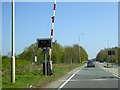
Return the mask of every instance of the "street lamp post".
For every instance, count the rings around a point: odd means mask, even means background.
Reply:
[[[81,52],[80,45],[80,34],[79,36],[79,54],[78,52],[79,56],[79,63],[83,63],[81,61],[81,55],[80,50]]]
[[[79,34],[79,45],[78,43],[79,46],[79,50],[78,48],[79,53],[77,54],[79,54],[78,59],[79,57],[79,63],[82,63],[82,59],[81,56],[82,58],[82,53],[80,45],[80,36]],[[82,35],[84,35],[84,33],[81,34]]]
[[[110,55],[108,55],[107,66],[108,67],[109,66],[109,62],[110,58],[109,59]],[[109,50],[109,41],[107,41],[108,47]]]

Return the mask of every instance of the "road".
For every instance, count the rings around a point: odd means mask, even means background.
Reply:
[[[86,90],[100,90],[98,89],[102,90],[100,89],[105,90],[119,90],[118,87],[118,82],[119,78],[112,73],[110,72],[108,72],[102,68],[100,68],[100,64],[96,63],[95,64],[96,67],[90,68],[86,67],[86,65],[83,65],[85,66],[78,68],[80,69],[77,69],[69,75],[70,76],[66,78],[68,79],[63,79],[63,78],[54,83],[53,86],[56,86],[55,88],[58,87],[58,88],[58,90],[62,90],[64,89],[66,90],[66,88],[78,89],[83,90],[81,89],[89,88]],[[58,81],[60,85],[59,86],[57,86],[57,84]],[[62,83],[60,84],[60,80]],[[49,89],[51,87],[50,85]]]

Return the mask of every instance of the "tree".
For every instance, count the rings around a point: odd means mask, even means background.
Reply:
[[[105,61],[110,60],[110,62],[116,62],[117,63],[119,59],[119,52],[118,54],[119,50],[118,52],[119,48],[118,47],[115,47],[111,48],[107,48],[103,50],[100,50],[96,57],[96,60],[100,61],[98,60],[103,59]],[[109,55],[108,56],[108,51],[114,51],[115,53],[115,55],[111,55],[113,56]]]
[[[83,48],[76,44],[72,46],[66,46],[64,47],[57,42],[53,42],[52,51],[52,59],[53,63],[70,63],[72,59],[73,64],[74,63],[79,63],[79,53],[83,62],[84,61],[88,59],[88,56],[86,52]],[[28,47],[20,54],[19,53],[19,58],[24,60],[33,61],[35,55],[37,55],[38,59],[38,61],[42,63],[44,60],[44,56],[42,50],[44,49],[38,49],[37,47],[37,43],[33,44]],[[79,50],[78,48],[81,48],[80,54],[78,50]],[[49,56],[47,52],[47,57]]]

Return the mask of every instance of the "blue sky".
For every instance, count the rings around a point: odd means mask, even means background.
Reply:
[[[113,47],[118,46],[118,4],[114,2],[105,2],[78,2],[72,3],[74,2],[68,3],[70,2],[58,2],[57,5],[55,20],[55,24],[54,39],[62,45],[64,46],[68,45],[72,45],[78,43],[79,41],[79,35],[80,37],[80,44],[87,52],[89,56],[89,58],[94,58],[100,50],[108,47],[108,41],[109,43],[109,47]],[[51,17],[53,13],[53,3],[51,2],[46,2],[32,3],[34,2],[28,3],[30,2],[24,3],[26,2],[18,3],[17,1],[15,10],[15,38],[15,51],[17,54],[21,53],[24,49],[33,43],[35,43],[37,38],[46,38],[50,37],[51,23]],[[2,55],[6,54],[11,51],[11,3],[6,2],[8,3],[2,3]]]
[[[0,31],[0,54],[1,56],[2,48],[2,14],[0,14],[0,28],[1,26]],[[2,5],[0,2],[0,12],[2,12],[2,7],[1,9]]]

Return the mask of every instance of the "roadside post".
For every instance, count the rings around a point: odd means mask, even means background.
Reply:
[[[51,48],[52,48],[52,42],[51,38],[39,38],[41,39],[37,39],[37,45],[39,50],[39,48],[43,49],[44,58],[43,67],[43,75],[47,75],[46,76],[48,75],[47,70],[48,72],[48,66],[47,68],[48,64],[47,66],[48,61],[47,60],[47,56],[48,50],[46,49]]]
[[[48,69],[47,64],[47,60],[46,55],[48,51],[47,49],[43,49],[44,58],[44,62],[43,65],[44,63],[43,67],[44,69],[43,70],[43,74],[47,76],[47,67]]]
[[[113,65],[113,59],[112,55],[115,55],[115,51],[113,50],[109,50],[108,53],[109,58],[110,56],[112,63],[112,67]],[[107,65],[108,67],[108,62]]]
[[[32,62],[35,63],[35,50],[33,50],[32,53],[33,58]]]
[[[15,40],[15,34],[14,36],[15,32],[15,9],[14,11],[15,7],[15,3],[14,0],[12,0],[12,51],[11,64],[11,83],[15,83],[15,42],[14,38]]]
[[[115,51],[114,50],[110,51],[112,52],[111,57],[112,59],[112,67],[113,65],[114,61],[113,63],[113,57],[112,56],[115,55]]]
[[[108,52],[108,59],[110,59],[111,51],[110,49]],[[107,59],[107,66],[109,66],[108,61]]]
[[[34,61],[36,64],[37,60],[37,55],[35,55],[34,59],[35,59]]]

